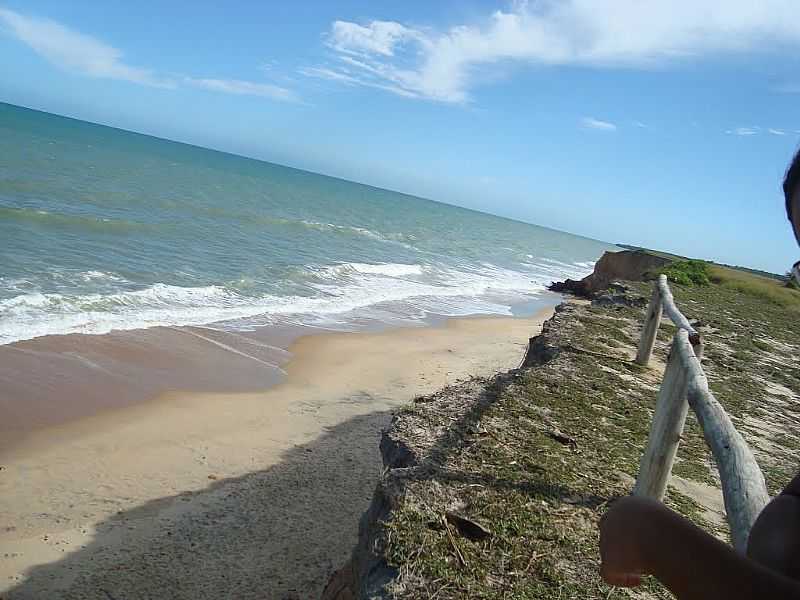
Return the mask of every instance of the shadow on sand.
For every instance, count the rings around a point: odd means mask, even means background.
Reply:
[[[91,543],[56,562],[32,568],[25,581],[0,596],[3,600],[32,599],[173,599],[317,598],[330,574],[346,560],[356,541],[359,519],[368,506],[382,466],[379,450],[380,433],[392,416],[386,411],[356,417],[327,430],[313,442],[287,450],[278,464],[262,471],[215,482],[201,491],[158,499],[120,513],[100,524]]]
[[[278,465],[245,476],[218,481],[203,490],[159,499],[120,513],[100,524],[91,543],[59,561],[32,568],[25,581],[4,594],[1,600],[64,599],[120,600],[141,599],[281,599],[318,598],[331,574],[349,559],[357,538],[359,519],[368,507],[383,466],[379,448],[380,432],[390,423],[391,412],[376,412],[352,418],[329,429],[312,442],[286,451]],[[513,488],[532,495],[572,499],[572,503],[595,506],[608,499],[582,494],[541,477],[534,469],[524,481],[511,481],[487,475],[447,469],[448,458],[461,450],[510,377],[502,374],[489,381],[476,397],[460,397],[457,386],[444,391],[468,406],[427,449],[427,455],[419,464],[400,455],[390,458],[393,467],[416,466],[405,471],[403,477],[482,485],[503,489]]]

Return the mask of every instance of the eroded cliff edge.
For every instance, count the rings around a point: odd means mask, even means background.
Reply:
[[[385,470],[377,485],[369,508],[361,519],[358,544],[349,562],[333,575],[322,596],[326,600],[343,600],[351,598],[392,598],[403,596],[412,575],[395,566],[388,545],[392,531],[385,526],[392,521],[398,510],[419,503],[426,504],[431,492],[444,507],[441,513],[445,521],[439,524],[435,519],[423,525],[433,530],[454,527],[446,522],[448,514],[469,516],[469,500],[462,495],[445,489],[451,483],[476,489],[484,484],[485,478],[455,469],[454,463],[465,449],[485,439],[496,440],[495,430],[498,425],[488,429],[484,420],[491,407],[508,392],[517,393],[526,373],[554,360],[562,353],[581,351],[570,344],[570,331],[580,326],[579,316],[587,310],[588,303],[572,300],[558,306],[553,317],[544,324],[541,334],[531,338],[527,353],[520,367],[491,378],[474,378],[443,389],[433,395],[416,398],[412,406],[395,415],[390,426],[383,434],[380,445]],[[538,418],[537,428],[556,445],[571,451],[577,442],[551,419],[546,408],[536,411]],[[516,481],[524,489],[528,482]]]
[[[560,305],[539,336],[531,339],[526,359],[519,368],[485,379],[473,378],[414,401],[396,416],[380,442],[386,468],[360,526],[359,542],[350,561],[331,578],[323,597],[327,599],[368,598],[547,598],[560,597],[606,598],[611,591],[598,578],[597,524],[608,503],[630,492],[646,440],[673,326],[663,320],[650,369],[644,369],[632,363],[651,286],[646,282],[611,282],[609,290],[593,293],[593,300],[572,299]],[[799,352],[792,310],[722,284],[703,287],[672,287],[677,302],[706,339],[704,365],[712,389],[754,451],[773,494],[793,476],[800,411],[800,367],[786,358]],[[705,529],[725,539],[727,533],[717,475],[697,422],[690,413],[665,502]],[[650,579],[637,592],[639,598],[670,598],[669,593]],[[759,337],[755,341],[748,323],[759,321]]]

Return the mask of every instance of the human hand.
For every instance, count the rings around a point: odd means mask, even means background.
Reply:
[[[611,585],[623,587],[637,587],[641,582],[641,576],[648,573],[646,543],[653,520],[663,510],[667,510],[659,503],[644,498],[628,497],[616,501],[601,519],[600,526],[601,575],[605,581]]]

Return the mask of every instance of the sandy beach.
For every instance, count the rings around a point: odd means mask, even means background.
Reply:
[[[218,350],[232,340],[214,339],[204,360],[198,348],[188,350],[192,372],[203,373],[203,381],[238,380],[225,390],[166,392],[141,402],[141,395],[153,387],[142,382],[149,372],[164,378],[164,369],[137,367],[140,377],[115,399],[102,398],[96,389],[81,403],[74,385],[67,400],[83,408],[45,410],[47,401],[58,406],[59,379],[49,371],[53,395],[32,410],[44,424],[26,431],[0,449],[0,587],[2,598],[304,598],[317,596],[327,576],[345,560],[355,540],[358,519],[367,505],[381,466],[377,442],[393,411],[417,395],[429,393],[459,379],[514,368],[551,308],[527,318],[490,317],[451,319],[436,327],[394,329],[375,333],[326,333],[302,336],[290,345],[288,354],[266,345],[262,348],[264,365],[229,350],[221,361]],[[67,336],[59,343],[76,345],[88,336]],[[114,394],[113,381],[102,379],[102,394]],[[201,339],[172,331],[163,340],[174,345],[176,335]],[[95,336],[92,343],[114,343],[111,337]],[[280,383],[274,385],[276,369],[285,371]],[[18,424],[25,422],[25,414],[17,413]],[[63,359],[53,350],[51,361]]]

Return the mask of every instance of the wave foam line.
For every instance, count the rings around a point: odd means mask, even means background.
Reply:
[[[0,345],[48,335],[77,333],[98,335],[117,330],[141,329],[158,326],[195,326],[260,317],[259,325],[267,325],[273,317],[291,317],[310,324],[328,317],[387,303],[403,303],[408,316],[432,311],[447,315],[468,314],[472,312],[510,314],[511,300],[541,294],[551,278],[534,268],[518,271],[487,264],[456,269],[414,264],[386,263],[377,264],[345,263],[311,270],[314,281],[309,284],[310,296],[247,295],[224,286],[182,287],[159,283],[140,290],[103,294],[74,295],[26,293],[0,301]]]

